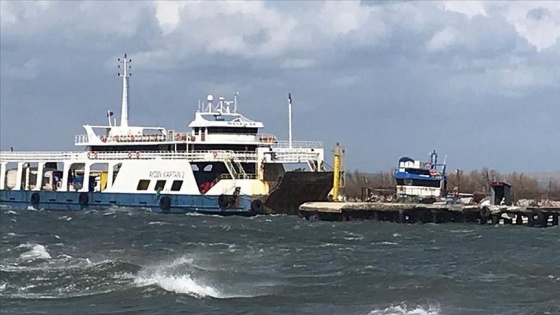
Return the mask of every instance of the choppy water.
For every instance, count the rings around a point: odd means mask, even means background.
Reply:
[[[417,314],[560,314],[560,228],[543,229],[511,226],[485,226],[454,224],[407,225],[372,221],[335,223],[310,221],[288,216],[260,216],[251,218],[192,215],[166,215],[125,211],[65,213],[0,208],[0,312],[13,314],[34,313],[69,314],[111,313],[148,314]]]

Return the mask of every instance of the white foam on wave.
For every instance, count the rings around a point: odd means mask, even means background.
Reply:
[[[135,284],[142,286],[156,285],[161,288],[167,291],[182,294],[186,294],[198,298],[210,297],[219,298],[227,297],[220,292],[220,291],[213,287],[204,283],[203,279],[197,279],[185,271],[181,271],[179,267],[187,265],[188,266],[193,265],[193,259],[184,255],[168,263],[158,265],[141,270],[135,280]]]
[[[373,242],[370,244],[375,245],[398,245],[400,244],[396,242],[382,241],[380,242]]]
[[[51,259],[51,256],[47,250],[44,245],[38,244],[31,244],[27,243],[25,244],[21,244],[15,248],[29,248],[30,250],[21,254],[20,254],[19,258],[23,260],[47,259]]]
[[[426,306],[417,306],[413,308],[410,308],[406,305],[402,304],[397,306],[391,306],[387,308],[383,309],[379,309],[370,311],[367,315],[441,315],[439,307],[430,306],[424,307]]]
[[[156,273],[146,277],[140,277],[136,278],[136,283],[143,286],[152,285],[156,285],[167,291],[182,294],[187,294],[197,298],[211,297],[218,298],[223,297],[221,293],[213,287],[203,284],[196,280],[191,278],[188,274],[179,276],[167,275],[155,272]]]
[[[169,292],[180,294],[185,294],[200,299],[209,297],[218,299],[237,298],[249,298],[259,295],[249,294],[244,294],[238,291],[234,293],[222,291],[213,284],[211,278],[214,270],[208,266],[202,268],[193,263],[193,258],[188,256],[183,256],[169,262],[143,268],[134,278],[135,284],[141,286],[148,286],[155,285]]]
[[[149,222],[148,225],[167,225],[170,223],[158,221],[151,221],[153,222]]]

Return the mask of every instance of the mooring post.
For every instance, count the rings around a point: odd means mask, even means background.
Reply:
[[[523,218],[522,214],[518,212],[517,214],[516,212],[516,225],[522,225],[523,223]]]
[[[528,221],[528,226],[532,227],[533,225],[534,227],[534,220],[533,213],[531,213],[527,215]]]
[[[399,210],[398,215],[398,222],[401,223],[405,223],[405,215],[403,210]]]
[[[534,209],[530,216],[534,219],[533,220],[534,222],[536,218],[536,224],[541,227],[547,227],[548,223],[548,216],[547,214],[542,212],[542,210],[538,209]],[[533,225],[535,225],[534,223],[533,221]]]
[[[439,216],[437,211],[433,210],[432,211],[432,222],[435,223],[439,223]]]
[[[492,225],[496,225],[499,224],[500,218],[501,213],[497,213],[499,214],[493,214],[492,217]]]

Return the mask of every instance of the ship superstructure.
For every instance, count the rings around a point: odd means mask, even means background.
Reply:
[[[445,170],[445,161],[442,165],[438,163],[438,156],[435,150],[430,154],[430,161],[425,161],[415,160],[409,157],[404,157],[400,158],[398,168],[394,174],[396,182],[397,197],[409,197],[411,196],[423,198],[439,198],[444,196],[446,192],[446,188],[447,180]]]

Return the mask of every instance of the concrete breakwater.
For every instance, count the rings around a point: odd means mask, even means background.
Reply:
[[[434,223],[464,223],[487,224],[508,224],[541,227],[557,226],[559,221],[560,208],[546,207],[497,206],[430,204],[387,203],[378,202],[311,202],[300,205],[299,214],[302,218],[332,221],[372,220],[411,224]]]

